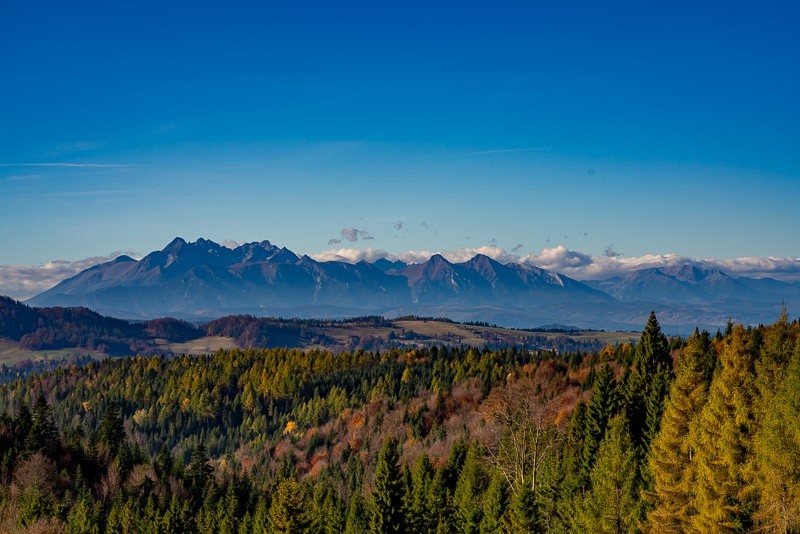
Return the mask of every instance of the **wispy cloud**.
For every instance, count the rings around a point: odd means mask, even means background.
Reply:
[[[515,153],[522,152],[539,151],[550,150],[545,147],[521,147],[519,148],[510,148],[492,149],[472,152],[471,154],[476,155],[489,155],[494,154]]]
[[[58,192],[44,195],[51,198],[67,198],[78,197],[111,195],[132,193],[130,190],[87,190],[85,191],[80,191]]]
[[[97,163],[84,163],[62,162],[47,162],[45,163],[0,163],[0,167],[40,167],[73,168],[126,168],[143,167],[146,165],[114,163],[113,164]]]

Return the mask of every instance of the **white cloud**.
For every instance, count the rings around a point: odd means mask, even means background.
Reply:
[[[585,268],[593,264],[593,259],[591,255],[580,252],[570,250],[563,245],[559,245],[551,248],[544,248],[539,255],[531,254],[521,259],[525,262],[548,270],[559,272],[565,272],[569,270],[576,270]]]
[[[109,261],[121,255],[127,255],[135,257],[135,253],[128,251],[115,251],[107,256],[91,257],[75,261],[61,260],[55,260],[36,266],[24,266],[0,265],[0,294],[23,300],[49,289],[63,280],[95,265]]]
[[[349,263],[357,263],[361,261],[373,262],[385,257],[393,261],[397,259],[397,256],[392,255],[384,250],[377,250],[370,248],[362,249],[342,248],[340,249],[323,251],[318,253],[308,255],[312,258],[318,261],[337,261]]]
[[[392,254],[384,250],[366,249],[346,249],[330,250],[311,255],[315,259],[322,261],[342,261],[354,263],[362,260],[374,261],[380,258],[386,258],[393,261],[398,259],[407,263],[420,263],[428,260],[434,254],[440,254],[453,263],[465,262],[480,253],[503,263],[525,263],[563,274],[579,280],[602,279],[624,275],[640,269],[692,265],[712,269],[718,269],[734,277],[771,278],[786,281],[800,281],[800,259],[789,257],[745,257],[729,259],[693,258],[677,254],[650,254],[637,257],[624,257],[620,255],[613,257],[597,256],[569,249],[563,245],[545,248],[538,254],[532,253],[521,257],[500,247],[487,245],[479,247],[470,247],[447,251],[411,250],[396,254]]]

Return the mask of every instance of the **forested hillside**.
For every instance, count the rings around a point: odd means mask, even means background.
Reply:
[[[731,324],[724,333],[697,332],[685,340],[666,340],[653,314],[636,344],[611,345],[594,354],[436,347],[334,353],[285,349],[220,351],[202,357],[134,357],[63,368],[0,386],[0,532],[351,532],[676,532],[799,531],[800,518],[800,325],[783,314],[773,326],[752,328]]]

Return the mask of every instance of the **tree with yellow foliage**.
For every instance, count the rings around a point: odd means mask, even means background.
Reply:
[[[689,529],[690,519],[695,513],[692,504],[695,474],[692,464],[696,452],[692,442],[687,438],[690,424],[700,413],[706,401],[713,371],[714,361],[709,333],[695,330],[676,365],[676,375],[669,392],[659,432],[651,444],[649,464],[653,478],[654,488],[646,496],[653,506],[648,515],[649,524],[653,532],[684,532]]]
[[[748,333],[742,325],[736,325],[727,339],[720,356],[721,368],[711,385],[708,400],[699,417],[692,422],[690,432],[695,443],[694,448],[696,455],[692,464],[696,469],[696,488],[692,504],[697,513],[691,517],[691,530],[702,532],[737,532],[747,529],[750,525],[755,498],[752,485],[746,481],[745,471],[748,455],[751,451],[754,426],[753,406],[755,391],[754,356],[749,345]]]

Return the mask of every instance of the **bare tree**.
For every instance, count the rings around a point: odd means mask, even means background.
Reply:
[[[488,448],[490,460],[506,480],[515,494],[524,483],[529,483],[533,494],[537,492],[542,467],[562,437],[561,429],[554,422],[558,409],[559,379],[549,365],[539,366],[533,377],[526,377],[516,380],[510,377],[506,387],[493,391],[485,404],[484,414],[493,424],[493,439]]]

